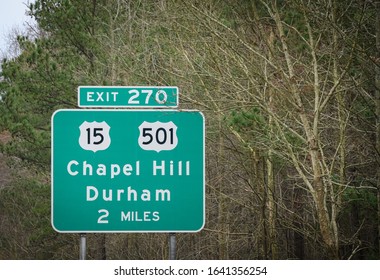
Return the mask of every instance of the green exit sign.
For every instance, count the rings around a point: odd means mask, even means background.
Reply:
[[[94,110],[57,110],[52,117],[52,225],[58,232],[194,232],[203,229],[205,218],[205,166],[204,159],[205,147],[204,116],[198,111],[151,110]]]
[[[78,107],[97,107],[101,108],[110,107],[133,108],[137,107],[144,108],[154,107],[159,108],[176,108],[178,105],[178,87],[173,87],[165,86],[161,87],[153,86],[142,86],[144,87],[137,86],[133,87],[129,86],[80,86],[78,89]]]

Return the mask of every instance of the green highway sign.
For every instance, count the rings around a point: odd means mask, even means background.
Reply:
[[[52,227],[59,232],[195,232],[203,229],[205,218],[205,128],[203,114],[197,111],[155,110],[85,110],[57,110],[52,117],[52,203]]]
[[[78,107],[97,107],[101,108],[110,107],[139,108],[176,108],[178,105],[178,96],[179,94],[178,87],[168,86],[156,87],[158,86],[137,86],[133,87],[129,86],[78,86]]]

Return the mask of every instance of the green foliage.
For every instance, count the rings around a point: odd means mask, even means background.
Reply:
[[[1,90],[4,94],[2,98],[0,119],[3,125],[3,130],[7,130],[11,133],[14,140],[6,145],[3,150],[6,154],[18,157],[28,163],[28,162],[47,169],[49,165],[50,145],[50,116],[55,109],[61,107],[63,103],[70,104],[76,94],[70,94],[71,98],[67,95],[72,84],[71,74],[62,67],[57,67],[58,63],[63,66],[62,59],[55,59],[46,48],[48,43],[42,40],[32,43],[20,37],[19,41],[24,51],[19,57],[8,61],[2,65],[2,75],[4,79],[0,83]]]
[[[264,115],[258,107],[253,107],[248,109],[234,110],[226,117],[227,124],[232,127],[238,132],[242,134],[247,141],[251,146],[264,151],[267,151],[268,147],[266,145],[270,136],[270,131],[267,122]]]
[[[54,255],[54,241],[57,235],[53,230],[50,224],[50,187],[39,183],[33,180],[21,180],[12,186],[0,190],[0,212],[2,216],[2,226],[0,230],[1,241],[0,248],[0,257],[7,259],[51,259]]]
[[[254,107],[253,107],[249,110],[238,110],[240,111],[233,110],[230,115],[230,125],[232,125],[236,127],[238,131],[251,131],[255,128],[262,130],[263,129],[267,127],[266,122],[263,116],[263,115],[258,108]]]
[[[347,212],[351,212],[353,206],[357,207],[361,217],[364,217],[377,208],[377,199],[375,191],[368,189],[346,188],[343,194],[343,203],[346,204],[344,208],[343,213],[347,211]]]

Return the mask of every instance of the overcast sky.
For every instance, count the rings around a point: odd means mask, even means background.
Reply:
[[[7,45],[7,34],[9,34],[13,28],[23,29],[25,26],[24,21],[31,21],[30,17],[26,15],[27,6],[28,3],[35,2],[35,0],[0,0],[0,55],[6,51]]]

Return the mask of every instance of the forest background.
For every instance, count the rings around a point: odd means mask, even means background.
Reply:
[[[177,258],[182,259],[380,259],[380,2],[373,0],[352,1],[348,0],[239,0],[178,1],[174,0],[36,0],[29,8],[29,13],[38,23],[24,34],[15,34],[12,44],[15,55],[4,58],[1,64],[0,101],[0,259],[78,259],[79,239],[78,234],[60,234],[52,229],[50,221],[50,117],[56,109],[77,107],[76,90],[79,85],[163,85],[178,86],[180,90],[180,109],[198,109],[204,113],[206,120],[206,224],[202,232],[177,234]],[[95,234],[88,234],[88,259],[168,259],[168,234]]]

